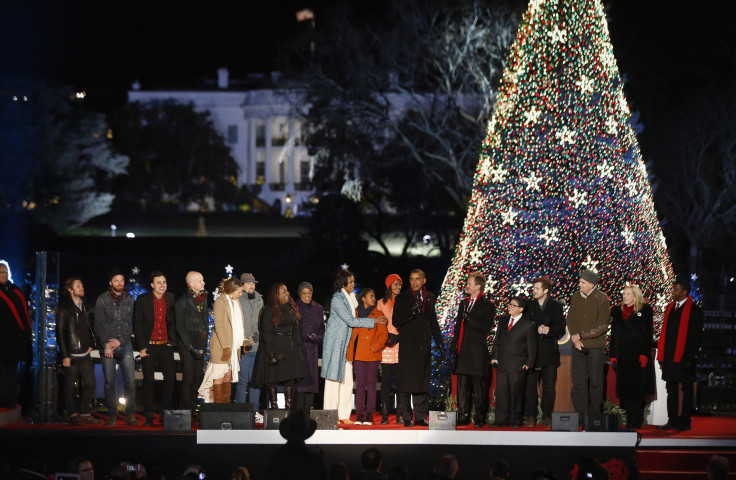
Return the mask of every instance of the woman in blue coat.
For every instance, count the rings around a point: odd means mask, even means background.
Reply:
[[[324,404],[324,410],[338,410],[338,420],[345,424],[351,424],[350,417],[352,406],[353,374],[351,362],[347,360],[347,346],[352,333],[352,329],[357,327],[372,328],[377,324],[386,325],[388,320],[383,316],[376,319],[370,318],[355,318],[355,313],[358,303],[354,293],[355,279],[354,274],[348,270],[342,270],[337,274],[334,286],[334,293],[331,299],[330,312],[323,341],[323,351],[321,377],[325,379]]]

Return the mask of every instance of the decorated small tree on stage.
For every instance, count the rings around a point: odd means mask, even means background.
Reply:
[[[668,300],[673,271],[652,200],[652,191],[631,122],[631,116],[611,44],[602,4],[599,0],[532,0],[513,43],[479,161],[465,224],[436,309],[445,335],[450,335],[468,272],[479,270],[488,278],[486,293],[503,312],[511,295],[530,297],[533,278],[544,274],[555,282],[554,296],[568,300],[576,289],[579,271],[587,267],[600,272],[602,289],[618,303],[622,289],[628,282],[637,283],[660,317]]]

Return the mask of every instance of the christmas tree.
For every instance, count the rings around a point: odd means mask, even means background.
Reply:
[[[631,123],[631,116],[614,56],[603,7],[599,0],[531,0],[510,52],[476,172],[466,220],[436,308],[445,335],[450,335],[468,273],[480,270],[487,278],[485,293],[498,307],[499,313],[505,313],[505,304],[511,295],[531,296],[532,283],[537,276],[546,275],[556,284],[553,296],[567,300],[576,289],[580,271],[586,267],[598,271],[601,277],[600,287],[617,304],[626,283],[637,283],[654,309],[660,322],[674,274],[656,215],[647,173]]]

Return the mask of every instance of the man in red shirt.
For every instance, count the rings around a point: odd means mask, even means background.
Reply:
[[[167,283],[165,275],[159,271],[154,271],[151,275],[151,284],[152,292],[141,295],[136,300],[134,311],[134,329],[137,347],[140,353],[143,375],[143,393],[144,413],[146,418],[145,425],[153,426],[154,402],[153,396],[154,384],[154,373],[157,367],[162,371],[164,378],[164,386],[160,405],[160,409],[164,410],[172,408],[174,393],[176,382],[174,356],[175,337],[174,318],[175,295],[167,290]]]

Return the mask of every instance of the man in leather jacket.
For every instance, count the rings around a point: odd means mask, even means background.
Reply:
[[[102,420],[94,418],[91,414],[94,400],[95,384],[94,367],[90,354],[95,346],[95,335],[92,323],[91,313],[83,300],[85,292],[82,280],[78,277],[71,277],[65,281],[56,316],[56,337],[64,371],[64,401],[70,425],[101,424]],[[78,410],[75,404],[74,393],[74,385],[79,378],[80,396],[80,404]]]
[[[205,284],[202,274],[195,271],[191,271],[186,274],[187,291],[176,302],[174,306],[176,319],[175,328],[178,341],[178,349],[181,361],[182,378],[179,404],[181,409],[191,409],[197,400],[197,392],[204,376],[204,356],[207,348],[209,320],[207,293],[204,288]]]

